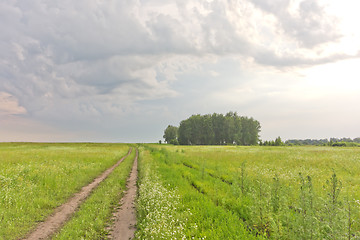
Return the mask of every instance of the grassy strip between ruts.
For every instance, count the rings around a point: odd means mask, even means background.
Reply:
[[[42,221],[58,206],[65,202],[70,196],[81,189],[81,187],[89,183],[97,176],[115,163],[123,156],[127,153],[129,146],[124,144],[68,143],[0,143],[0,239],[17,239],[27,233],[37,222]]]
[[[175,164],[166,161],[166,157],[164,153],[151,148],[146,150],[142,153],[140,158],[141,166],[139,174],[140,178],[138,206],[138,230],[135,235],[139,239],[244,239],[248,239],[263,238],[260,236],[256,236],[247,231],[241,220],[234,214],[216,205],[209,199],[183,180],[181,173]]]
[[[126,186],[126,182],[133,165],[136,153],[134,148],[132,152],[110,175],[110,176],[101,183],[99,185],[84,203],[80,206],[79,211],[77,211],[72,219],[68,222],[65,225],[53,239],[106,239],[108,235],[108,231],[107,229],[111,223],[112,213],[122,197]]]

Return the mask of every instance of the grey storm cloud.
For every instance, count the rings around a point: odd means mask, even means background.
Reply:
[[[259,51],[253,54],[255,61],[260,64],[270,66],[276,66],[280,68],[292,67],[296,66],[301,67],[306,67],[324,64],[331,63],[339,61],[353,58],[357,58],[360,56],[360,52],[354,55],[350,55],[341,53],[332,54],[325,57],[317,58],[306,57],[298,56],[278,56],[275,52],[263,49],[262,51]]]
[[[178,95],[176,89],[172,89],[171,84],[179,73],[195,68],[208,60],[208,55],[218,57],[235,54],[241,58],[251,58],[258,64],[278,67],[311,65],[346,58],[342,55],[325,56],[314,59],[304,57],[294,49],[294,53],[280,56],[270,47],[259,44],[250,33],[262,36],[262,31],[253,26],[254,21],[262,21],[251,13],[258,10],[260,14],[273,14],[278,21],[277,29],[293,39],[303,47],[310,49],[322,44],[336,41],[340,36],[336,28],[336,21],[330,16],[326,15],[323,8],[315,1],[307,0],[301,2],[294,14],[288,11],[289,1],[283,0],[271,1],[247,0],[181,1],[136,0],[84,1],[61,0],[45,1],[41,0],[23,1],[3,0],[0,4],[0,25],[2,32],[0,39],[0,91],[13,95],[26,110],[26,114],[44,119],[80,118],[87,116],[115,113],[122,113],[129,110],[134,102],[149,99],[161,99]]]

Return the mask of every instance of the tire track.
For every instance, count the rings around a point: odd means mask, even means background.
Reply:
[[[43,222],[40,223],[28,236],[23,239],[28,240],[48,239],[62,227],[65,223],[71,217],[81,204],[91,193],[102,181],[106,179],[109,175],[125,158],[129,156],[132,151],[132,148],[130,148],[126,156],[122,157],[118,162],[111,167],[104,171],[101,175],[94,179],[91,183],[84,187],[70,199],[65,203],[55,209],[54,213]]]
[[[110,239],[119,240],[124,240],[133,239],[136,228],[136,217],[135,200],[137,191],[137,187],[136,183],[138,174],[137,169],[138,151],[136,148],[136,156],[134,162],[128,181],[127,186],[127,190],[124,196],[120,202],[121,207],[114,215],[114,223],[111,231],[111,235]]]

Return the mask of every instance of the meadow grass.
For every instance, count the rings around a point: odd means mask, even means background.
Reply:
[[[253,147],[231,146],[182,146],[160,145],[160,148],[164,148],[171,153],[176,153],[176,159],[179,161],[186,161],[201,168],[216,171],[218,175],[231,178],[238,175],[241,170],[241,165],[245,162],[247,174],[249,178],[260,176],[269,181],[277,174],[280,179],[290,185],[299,183],[299,173],[305,176],[312,176],[314,187],[321,188],[326,181],[331,175],[335,171],[342,181],[344,186],[343,191],[344,194],[354,195],[355,199],[360,199],[360,192],[356,190],[360,184],[360,148],[342,147],[344,148],[328,147]]]
[[[147,146],[141,155],[139,195],[137,208],[138,212],[138,229],[136,233],[137,239],[251,239],[262,238],[262,236],[256,236],[248,231],[242,221],[237,215],[217,205],[209,198],[195,189],[183,179],[181,170],[182,165],[176,164],[166,150],[158,150]]]
[[[360,149],[347,147],[251,147],[229,146],[177,146],[153,144],[145,144],[140,147],[137,210],[137,239],[334,239],[359,239],[360,194],[357,190],[360,182]],[[39,221],[43,220],[58,206],[126,154],[129,145],[121,144],[100,144],[78,143],[74,144],[0,143],[0,239],[18,239],[29,231]],[[114,207],[121,196],[132,164],[135,150],[92,194],[57,236],[58,239],[105,239],[107,234],[106,226],[110,224],[109,220]]]
[[[190,216],[190,212],[186,209],[184,209],[180,201],[180,197],[175,189],[172,190],[165,188],[156,171],[157,165],[153,163],[153,159],[149,152],[141,148],[139,159],[139,187],[137,203],[137,224],[136,239],[184,239],[185,235],[184,231],[187,226],[187,217]]]
[[[234,214],[245,223],[249,231],[274,239],[356,239],[359,235],[359,205],[360,193],[356,190],[359,185],[360,177],[360,148],[301,147],[246,147],[224,146],[185,146],[151,145],[152,151],[157,154],[157,160],[171,167],[166,172],[171,172],[174,177],[168,176],[168,179],[180,179],[175,185],[185,181],[191,187],[216,206],[221,208],[230,214]]]
[[[123,195],[124,191],[126,188],[126,182],[132,168],[136,153],[135,149],[133,149],[132,153],[109,175],[107,179],[102,182],[92,193],[86,201],[81,205],[79,209],[72,218],[61,230],[53,239],[106,239],[109,234],[108,226],[111,226],[113,213]]]
[[[68,143],[0,143],[0,239],[17,239],[25,234],[35,226],[37,222],[42,221],[50,214],[52,213],[53,209],[63,203],[83,186],[89,183],[97,176],[106,169],[113,165],[118,160],[127,153],[129,146],[124,144]]]

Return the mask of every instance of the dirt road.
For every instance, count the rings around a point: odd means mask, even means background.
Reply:
[[[127,190],[124,196],[120,202],[121,207],[114,215],[114,219],[115,221],[111,231],[111,239],[120,240],[124,240],[133,239],[136,228],[135,229],[136,222],[136,218],[135,201],[137,189],[136,183],[137,179],[137,170],[138,150],[136,150],[136,155],[130,176],[128,180],[127,186]]]
[[[94,181],[81,189],[81,191],[77,193],[67,202],[55,209],[54,213],[43,222],[38,225],[35,230],[28,235],[25,239],[28,240],[49,239],[52,235],[62,227],[65,223],[74,213],[80,205],[91,193],[103,180],[107,178],[112,171],[127,157],[131,154],[132,148],[130,148],[128,154],[122,158],[114,165],[102,173],[101,175],[94,179]]]

